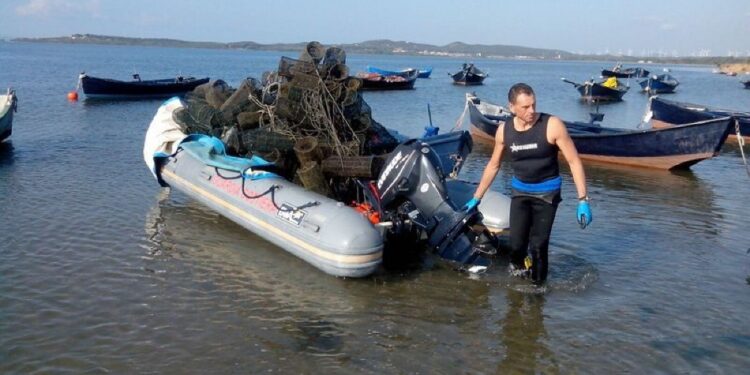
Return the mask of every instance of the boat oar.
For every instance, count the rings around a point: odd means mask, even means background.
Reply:
[[[571,81],[563,77],[561,80],[567,83],[569,83],[573,85],[577,88],[577,87],[582,86],[582,85],[576,82]]]

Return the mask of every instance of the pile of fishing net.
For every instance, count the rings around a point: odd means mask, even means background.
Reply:
[[[235,89],[222,80],[215,80],[200,86],[186,95],[186,107],[174,112],[174,118],[187,134],[198,133],[214,135],[222,139],[231,154],[239,156],[258,155],[276,164],[282,175],[299,183],[307,188],[331,196],[341,197],[348,178],[373,177],[383,161],[378,156],[391,151],[399,143],[382,125],[373,120],[371,110],[360,94],[361,79],[349,76],[345,51],[337,47],[324,48],[319,42],[309,42],[298,58],[281,57],[277,71],[264,73],[261,79],[247,78]]]

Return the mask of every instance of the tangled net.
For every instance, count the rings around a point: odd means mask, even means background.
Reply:
[[[277,71],[265,73],[260,81],[251,77],[244,79],[236,90],[221,80],[215,80],[200,86],[186,96],[186,106],[174,113],[174,120],[182,126],[184,132],[208,134],[221,138],[230,153],[239,156],[258,154],[284,169],[287,178],[303,177],[295,173],[299,169],[309,173],[316,173],[314,164],[326,166],[336,165],[326,158],[337,157],[340,168],[352,164],[357,157],[379,155],[389,152],[399,143],[384,127],[372,119],[371,109],[358,92],[363,83],[359,78],[350,77],[344,50],[334,47],[325,49],[319,42],[309,42],[298,58],[281,57]],[[319,148],[320,152],[313,152],[314,157],[300,155],[300,150],[310,148],[310,139],[314,140],[311,148]],[[330,190],[317,185],[316,190],[330,195]],[[337,178],[346,177],[346,171],[336,170]],[[330,186],[336,182],[329,178],[326,183]],[[304,142],[306,147],[294,148]]]

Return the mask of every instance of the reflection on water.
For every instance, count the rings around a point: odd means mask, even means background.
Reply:
[[[501,340],[506,350],[496,370],[497,374],[514,373],[532,373],[555,374],[560,372],[554,352],[548,348],[546,343],[547,335],[544,324],[544,310],[545,296],[541,294],[530,294],[509,290],[507,294],[508,309],[504,319],[499,323],[501,327]]]
[[[14,157],[13,153],[14,149],[12,142],[10,140],[6,140],[0,143],[0,166],[9,165],[13,163]]]

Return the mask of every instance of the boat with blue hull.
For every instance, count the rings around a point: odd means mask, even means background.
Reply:
[[[373,180],[362,182],[362,193],[368,197],[377,197],[372,202],[378,209],[380,219],[376,220],[352,206],[306,189],[276,174],[274,165],[259,157],[244,158],[227,155],[224,145],[219,139],[206,135],[186,135],[173,118],[173,113],[185,105],[176,97],[162,104],[149,126],[143,150],[144,160],[159,183],[181,191],[252,232],[328,274],[343,277],[364,277],[376,271],[383,261],[384,253],[419,247],[432,251],[458,268],[471,272],[479,272],[492,265],[494,254],[488,248],[496,249],[497,238],[492,232],[507,232],[510,198],[496,192],[488,192],[477,210],[463,211],[459,204],[470,199],[477,186],[447,177],[456,173],[471,147],[471,140],[465,132],[451,133],[422,140],[412,139],[401,144],[388,154],[382,169]]]
[[[429,78],[433,70],[432,66],[428,68],[423,69],[419,69],[418,76],[418,78]]]
[[[113,79],[93,77],[82,73],[79,77],[80,85],[87,98],[94,99],[143,99],[166,98],[183,95],[200,85],[209,82],[209,77],[203,78],[185,77],[179,76],[175,78],[152,80],[143,80],[135,73],[133,81],[122,81]]]
[[[639,84],[644,92],[648,93],[649,95],[667,93],[674,93],[675,89],[679,85],[679,81],[675,78],[669,74],[662,74],[660,75],[654,75],[645,80],[640,81]]]
[[[694,164],[718,154],[728,135],[731,117],[716,117],[665,128],[656,128],[641,130],[603,127],[594,123],[563,121],[582,159],[600,162],[670,170],[674,169],[687,168]],[[511,117],[502,117],[509,112],[500,106],[481,101],[475,96],[467,96],[467,104],[473,129],[472,134],[481,134],[474,139],[493,142],[500,121]]]
[[[11,136],[12,132],[12,126],[14,114],[17,110],[17,98],[13,89],[8,89],[5,95],[0,95],[0,142]]]
[[[382,69],[368,65],[365,70],[370,73],[376,73],[381,75],[386,76],[400,75],[406,77],[410,76],[413,68],[409,68],[397,71],[391,70]],[[422,69],[417,70],[417,78],[429,78],[432,72],[432,67],[428,68]]]
[[[649,105],[649,115],[652,121],[657,127],[678,125],[730,116],[737,122],[729,125],[729,140],[736,142],[738,139],[737,131],[739,130],[739,136],[743,138],[746,142],[750,142],[750,112],[724,109],[698,104],[674,101],[655,96],[650,98]]]

